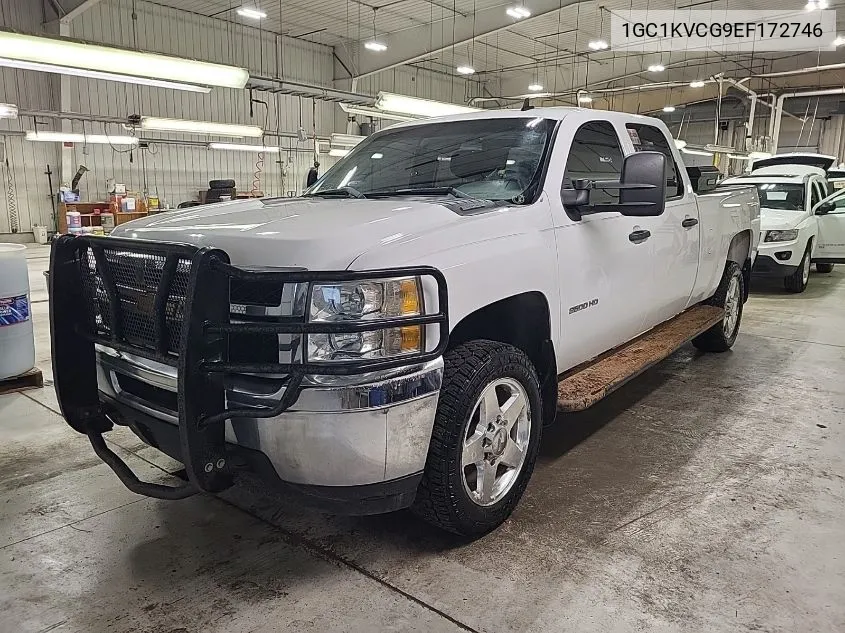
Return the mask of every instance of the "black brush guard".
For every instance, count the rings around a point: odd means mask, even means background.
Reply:
[[[448,343],[447,290],[445,278],[436,268],[421,266],[368,271],[284,272],[248,270],[231,265],[226,253],[218,249],[174,243],[105,237],[63,236],[53,241],[49,274],[50,316],[54,381],[61,411],[70,427],[88,436],[97,455],[108,464],[132,492],[170,500],[187,497],[201,490],[215,493],[232,485],[233,474],[224,435],[227,418],[266,418],[278,416],[297,401],[305,375],[351,375],[425,363],[442,355]],[[107,446],[101,434],[112,429],[119,413],[99,398],[95,344],[176,367],[178,378],[178,406],[180,450],[189,481],[178,487],[144,482]],[[339,334],[429,324],[439,325],[438,345],[433,350],[386,359],[370,359],[320,363],[235,363],[228,360],[228,336],[240,334]],[[336,282],[403,277],[409,276],[431,277],[437,282],[438,313],[379,320],[340,322],[308,322],[308,308],[313,282]],[[230,323],[230,280],[308,285],[304,315],[251,323]],[[223,377],[228,373],[288,375],[284,395],[274,407],[227,409]]]

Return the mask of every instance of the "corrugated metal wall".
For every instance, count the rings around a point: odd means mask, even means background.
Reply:
[[[331,48],[145,2],[126,0],[104,0],[73,21],[69,33],[74,38],[247,67],[253,74],[281,77],[330,86],[334,74]],[[253,96],[269,105],[253,104],[254,117],[250,117],[249,92],[214,88],[209,95],[81,78],[70,78],[66,109],[96,116],[124,117],[136,114],[262,125],[269,134],[295,134],[300,127],[324,137],[335,131],[337,105],[289,96],[257,93]],[[79,185],[82,200],[105,200],[107,179],[113,178],[134,190],[155,193],[172,205],[193,198],[214,178],[234,178],[240,191],[253,189],[258,156],[252,153],[212,150],[201,147],[159,143],[146,150],[129,151],[104,145],[77,146],[72,149],[74,165],[84,164],[90,170]],[[19,134],[4,136],[21,232],[29,231],[34,223],[53,227],[46,166],[54,170],[54,188],[58,186],[61,149],[58,144],[25,142],[19,135],[36,124],[29,116],[16,121],[0,121],[0,130]],[[313,144],[286,137],[267,136],[263,144],[282,146],[282,154],[267,154],[257,188],[272,196],[302,189],[312,159]],[[60,110],[59,80],[55,75],[0,69],[0,102],[16,103],[22,109]],[[43,17],[41,2],[34,0],[0,0],[0,25],[26,32],[41,33]],[[72,121],[73,132],[125,134],[120,125]],[[0,233],[11,231],[8,196],[0,196]],[[255,143],[259,140],[217,139],[204,136],[166,135],[171,138],[204,143],[212,140]],[[38,129],[62,129],[59,120],[44,119],[38,121]],[[321,155],[322,170],[335,161]],[[8,173],[3,166],[3,189],[8,189]]]

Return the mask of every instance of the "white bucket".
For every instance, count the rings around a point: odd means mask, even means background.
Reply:
[[[33,327],[30,313],[28,271],[25,255],[26,249],[24,245],[0,243],[0,380],[22,374],[35,367],[35,353]]]
[[[33,232],[36,243],[44,245],[47,244],[47,240],[48,236],[46,226],[34,225],[33,228]]]

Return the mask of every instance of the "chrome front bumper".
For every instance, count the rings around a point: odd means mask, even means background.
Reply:
[[[227,442],[264,453],[282,481],[311,486],[359,486],[384,482],[420,473],[425,466],[443,373],[443,359],[439,358],[424,365],[375,375],[324,378],[308,382],[294,405],[275,418],[240,418],[226,422],[225,434]],[[104,396],[144,414],[174,425],[178,424],[178,412],[148,397],[140,396],[121,386],[123,376],[148,386],[159,393],[168,392],[176,401],[177,381],[175,368],[100,347],[97,352],[98,388]],[[250,388],[248,376],[227,386],[226,397],[229,404],[261,406],[278,399],[284,391]]]

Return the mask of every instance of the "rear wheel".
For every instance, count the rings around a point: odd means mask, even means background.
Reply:
[[[413,508],[415,513],[440,528],[466,536],[479,536],[492,530],[506,520],[518,503],[532,474],[538,451],[542,427],[542,413],[539,381],[533,364],[521,350],[507,344],[477,339],[458,346],[445,354],[445,372],[425,470]]]
[[[816,263],[816,268],[817,272],[822,273],[831,273],[834,268],[834,264],[830,263]]]
[[[739,329],[743,312],[744,280],[741,268],[734,262],[728,262],[721,282],[715,294],[707,303],[716,306],[724,308],[725,313],[721,322],[714,325],[710,329],[693,339],[692,343],[699,350],[709,352],[723,352],[729,350],[735,342]]]
[[[807,248],[796,271],[791,275],[784,278],[784,287],[788,292],[797,293],[803,292],[806,288],[809,280],[811,264],[811,258],[810,254],[811,246],[808,242]]]

